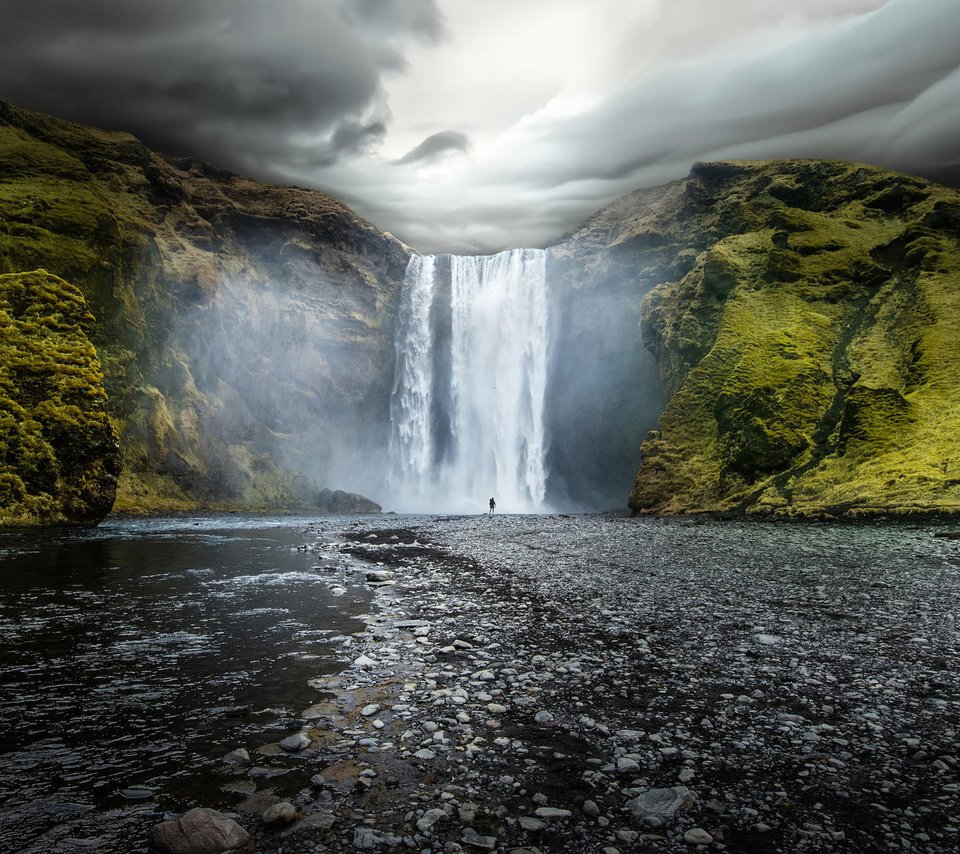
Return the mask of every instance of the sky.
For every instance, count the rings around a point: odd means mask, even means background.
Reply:
[[[960,0],[403,0],[0,0],[0,98],[76,121],[130,131],[156,150],[199,158],[255,178],[323,189],[418,250],[472,253],[548,244],[626,191],[680,179],[698,159],[820,157],[863,161],[960,185]]]

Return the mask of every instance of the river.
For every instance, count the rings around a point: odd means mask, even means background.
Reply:
[[[299,712],[322,696],[307,681],[342,668],[344,643],[364,626],[357,618],[371,602],[368,589],[347,582],[345,594],[331,593],[331,579],[344,579],[341,556],[331,560],[300,547],[323,539],[324,520],[230,516],[139,520],[109,520],[98,528],[0,533],[0,798],[0,850],[122,850],[159,811],[224,803],[222,755],[240,746],[252,750],[287,733]],[[279,787],[302,784],[294,774]],[[342,530],[345,519],[328,520]]]

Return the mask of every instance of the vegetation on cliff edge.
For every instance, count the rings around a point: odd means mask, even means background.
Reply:
[[[0,524],[26,525],[58,523],[98,523],[114,504],[120,461],[118,438],[107,414],[102,372],[95,348],[86,335],[94,321],[78,288],[43,270],[26,273],[0,275]]]
[[[686,181],[667,189],[640,214],[644,230],[666,234],[674,276],[667,276],[648,294],[643,307],[644,342],[656,353],[670,398],[657,430],[642,445],[643,460],[629,503],[634,512],[740,511],[787,516],[852,516],[960,511],[960,211],[960,193],[931,183],[855,163],[787,162],[698,164]],[[618,240],[637,239],[636,221],[633,234],[619,234]]]

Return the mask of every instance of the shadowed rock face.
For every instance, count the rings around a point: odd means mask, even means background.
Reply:
[[[644,344],[655,355],[668,400],[657,430],[647,437],[629,506],[636,512],[744,511],[782,516],[960,511],[960,245],[960,194],[932,183],[861,165],[811,161],[698,164],[684,181],[625,197],[592,218],[563,248],[582,269],[583,259],[626,253],[637,270],[634,303],[644,293],[641,319]]]
[[[77,288],[42,270],[27,273],[0,275],[0,524],[26,525],[58,523],[97,524],[113,506],[120,465],[118,439],[106,412],[102,373],[97,354],[86,333],[95,322]]]
[[[371,226],[329,195],[295,188],[265,186],[194,161],[169,159],[151,152],[130,135],[80,126],[0,103],[0,273],[44,268],[77,286],[97,321],[89,332],[102,360],[109,411],[120,433],[123,462],[116,507],[121,510],[295,507],[313,503],[337,488],[358,492],[368,490],[383,470],[388,404],[393,362],[393,313],[409,252],[401,243]]]

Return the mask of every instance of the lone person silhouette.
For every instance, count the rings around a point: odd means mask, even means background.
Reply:
[[[489,501],[489,508],[488,515],[493,514],[496,508],[496,504],[495,500],[492,496]]]

